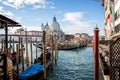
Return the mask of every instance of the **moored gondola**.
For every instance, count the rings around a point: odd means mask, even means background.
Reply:
[[[69,50],[76,49],[80,46],[76,45],[72,45],[68,46],[64,46],[57,49],[59,50]]]
[[[43,54],[41,54],[40,57],[35,60],[34,64],[33,64],[27,68],[25,68],[27,69],[22,72],[18,74],[18,78],[16,79],[21,80],[38,80],[38,78],[42,77],[44,68],[43,65]],[[51,64],[51,59],[50,61],[51,54],[47,49],[46,52],[46,69],[48,70],[52,67]]]

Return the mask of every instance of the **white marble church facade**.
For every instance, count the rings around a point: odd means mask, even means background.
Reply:
[[[49,26],[47,22],[46,25],[42,25],[44,24],[42,22],[41,29],[46,31],[48,37],[50,34],[53,35],[57,40],[62,41],[66,40],[65,39],[65,34],[60,28],[60,26],[56,19],[56,17],[53,17],[53,19],[51,25],[50,24]]]

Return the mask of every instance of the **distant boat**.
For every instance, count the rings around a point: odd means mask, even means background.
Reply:
[[[80,46],[76,45],[70,45],[68,46],[64,46],[57,49],[59,50],[69,50],[76,49]]]

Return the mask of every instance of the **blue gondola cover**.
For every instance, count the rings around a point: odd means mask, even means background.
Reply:
[[[28,76],[36,73],[43,70],[43,65],[37,64],[32,64],[32,65],[25,70],[26,71],[21,72],[18,76],[19,79],[24,79]]]

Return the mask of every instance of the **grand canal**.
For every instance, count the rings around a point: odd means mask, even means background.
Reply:
[[[94,75],[93,68],[93,48],[91,47],[83,47],[85,48],[74,49],[76,50],[62,51],[63,50],[59,51],[58,55],[59,53],[58,57],[59,56],[57,63],[57,65],[55,65],[53,72],[52,72],[47,76],[48,78],[48,80],[93,80]]]
[[[93,61],[93,48],[91,47],[82,47],[84,48],[80,48],[72,50],[65,50],[67,51],[59,50],[58,52],[58,56],[57,65],[54,65],[54,67],[53,71],[48,74],[47,76],[47,80],[93,80],[94,78]],[[33,45],[33,58],[34,56],[33,60],[35,59],[36,55],[36,49]],[[31,54],[30,50],[29,51],[28,49],[29,57],[29,61],[31,62],[30,56],[31,56],[30,52]],[[41,53],[41,49],[38,49],[38,57]],[[30,45],[28,45],[28,48],[30,49]],[[26,57],[26,55],[23,56]]]
[[[84,47],[82,48],[75,49],[73,50],[69,50],[65,51],[61,50],[58,51],[58,56],[57,65],[54,65],[54,67],[53,71],[48,74],[47,76],[47,80],[94,80],[94,75],[93,64],[94,66],[93,61],[93,47]],[[33,45],[33,56],[34,58],[32,59],[35,59],[36,55],[36,49]],[[39,48],[38,51],[38,57],[41,53],[41,51]],[[29,56],[30,61],[31,61],[30,57],[30,53]],[[28,49],[30,46],[31,45],[28,45]],[[25,55],[24,56],[25,58]]]

